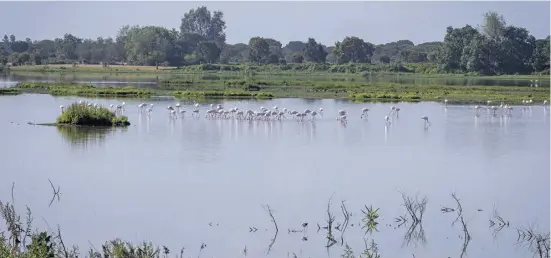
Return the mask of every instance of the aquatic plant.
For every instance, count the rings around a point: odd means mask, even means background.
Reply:
[[[88,105],[87,103],[73,103],[67,107],[57,119],[56,122],[59,124],[82,125],[91,126],[126,126],[131,125],[127,117],[123,115],[118,116],[107,108]]]
[[[379,223],[376,221],[379,217],[379,208],[375,209],[372,206],[368,207],[365,204],[365,209],[362,209],[362,214],[363,212],[364,216],[361,221],[365,224],[361,228],[366,230],[366,234],[369,233],[367,232],[372,233],[374,230],[378,232],[377,227]]]
[[[372,239],[371,238],[371,242],[368,246],[367,239],[364,238],[365,248],[363,253],[361,255],[360,253],[360,258],[380,258],[380,255],[378,251],[378,247],[374,240]]]

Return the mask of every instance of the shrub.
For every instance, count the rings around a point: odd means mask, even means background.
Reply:
[[[116,116],[113,112],[106,108],[102,107],[98,107],[92,106],[86,103],[73,103],[65,109],[63,113],[58,117],[56,122],[59,124],[84,125],[95,126],[126,126],[130,125],[127,116]]]

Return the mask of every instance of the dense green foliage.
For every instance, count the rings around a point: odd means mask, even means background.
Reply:
[[[178,67],[197,64],[265,64],[280,65],[286,70],[289,63],[300,64],[304,62],[319,64],[324,68],[335,64],[362,63],[361,67],[370,67],[362,64],[380,63],[386,64],[387,72],[443,73],[462,73],[487,75],[549,73],[550,38],[535,39],[526,29],[506,24],[504,19],[496,13],[488,12],[484,17],[483,26],[478,30],[469,25],[459,28],[447,28],[442,42],[429,42],[416,45],[407,39],[385,44],[375,45],[355,36],[346,37],[332,46],[324,46],[311,37],[305,41],[292,41],[284,45],[273,38],[253,37],[247,43],[227,44],[225,32],[226,26],[223,13],[218,11],[211,12],[204,6],[191,10],[183,16],[179,29],[171,29],[155,26],[123,26],[115,38],[82,39],[70,34],[51,40],[17,40],[14,35],[5,35],[0,45],[0,67],[8,63],[14,66],[26,65],[67,64],[103,64],[106,68],[111,64],[121,64],[158,66],[174,66]],[[431,69],[414,70],[407,69],[407,65],[412,63],[422,63]],[[316,71],[321,66],[313,66]],[[359,71],[372,71],[366,68]],[[295,68],[304,66],[291,66]]]
[[[56,123],[61,124],[81,125],[90,126],[126,126],[130,125],[127,117],[122,115],[118,116],[108,109],[103,107],[98,107],[91,105],[87,103],[74,103],[65,108],[65,109],[59,117],[57,118]]]
[[[138,89],[134,87],[97,87],[92,85],[73,83],[58,83],[36,82],[20,82],[12,90],[24,90],[28,92],[37,92],[39,93],[46,92],[52,95],[61,95],[84,96],[94,96],[117,97],[147,97],[151,95],[152,91],[148,89]]]

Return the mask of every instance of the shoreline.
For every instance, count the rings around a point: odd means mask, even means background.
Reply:
[[[245,90],[247,83],[243,81],[235,84],[227,84],[223,87],[211,85],[199,88],[188,85],[176,84],[170,84],[164,89],[146,89],[129,86],[125,87],[102,87],[85,84],[69,83],[18,83],[14,88],[0,88],[0,95],[11,96],[21,94],[49,94],[53,96],[74,96],[104,98],[129,98],[133,99],[168,98],[197,100],[206,99],[264,99],[287,98],[322,99],[346,99],[359,102],[370,102],[374,101],[387,102],[411,102],[434,101],[441,102],[447,99],[449,104],[482,104],[489,100],[506,104],[522,104],[522,100],[532,100],[535,105],[549,99],[550,93],[550,88],[542,88],[510,86],[467,86],[427,85],[414,85],[379,83],[372,84],[360,83],[331,84],[312,86],[274,86],[264,85],[256,86],[259,90],[251,91]]]

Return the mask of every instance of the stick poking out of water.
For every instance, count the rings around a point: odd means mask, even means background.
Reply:
[[[276,240],[278,233],[278,227],[277,223],[273,214],[273,210],[268,206],[270,205],[266,205],[262,207],[268,212],[270,217],[271,217],[271,221],[273,222],[275,229],[274,237],[272,238],[271,242],[268,247],[267,253],[269,254],[269,251],[270,253],[272,247]]]
[[[49,204],[49,208],[50,207],[55,199],[56,195],[59,203],[60,200],[60,188],[58,185],[57,191],[55,188],[51,180],[49,178],[48,181],[49,181],[53,191],[53,195],[51,200]]]

